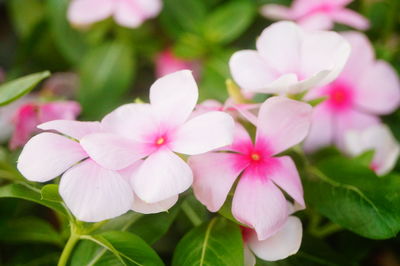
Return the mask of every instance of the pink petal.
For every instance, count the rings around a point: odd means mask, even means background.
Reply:
[[[288,209],[286,200],[282,193],[271,181],[255,176],[251,176],[245,172],[240,179],[233,198],[232,207],[233,216],[240,222],[254,228],[257,233],[259,239],[264,240],[277,232],[285,222],[288,216]]]
[[[78,116],[81,111],[81,107],[80,107],[79,103],[72,101],[55,101],[57,102],[52,102],[43,104],[39,106],[38,114],[39,120],[42,123],[47,122],[53,120],[63,119],[68,120],[74,120]]]
[[[310,131],[307,136],[303,143],[303,147],[306,152],[312,152],[317,150],[323,147],[328,146],[333,144],[333,123],[334,121],[331,113],[327,107],[323,103],[313,109],[312,120]]]
[[[190,70],[183,70],[165,76],[157,80],[150,88],[150,100],[151,104],[155,109],[155,115],[162,121],[172,126],[182,125],[189,117],[195,106],[198,98],[198,87]]]
[[[231,116],[223,112],[213,111],[194,117],[180,127],[178,129],[175,133],[170,148],[176,152],[191,155],[201,154],[218,148],[226,146],[231,144],[233,140],[234,128],[234,122]]]
[[[292,15],[291,14],[290,9],[284,6],[276,4],[267,4],[263,6],[262,6],[260,10],[260,13],[265,17],[275,20],[288,20],[292,19]]]
[[[302,18],[298,20],[299,25],[301,25],[304,29],[311,30],[328,30],[333,28],[334,24],[331,17],[325,13],[317,13],[317,12],[312,15],[309,15]]]
[[[75,0],[70,3],[67,15],[68,19],[71,23],[79,26],[83,26],[88,25],[101,20],[105,19],[111,15],[113,11],[114,7],[114,1],[110,0]]]
[[[125,168],[136,161],[148,155],[152,151],[146,149],[144,145],[114,134],[102,133],[96,133],[85,136],[80,143],[89,156],[100,165],[105,168],[112,170],[119,170]]]
[[[60,175],[73,165],[86,157],[86,154],[78,143],[65,137],[51,133],[42,133],[37,135],[29,140],[23,149],[19,157],[17,167],[24,177],[31,181],[44,182],[48,181]]]
[[[201,155],[191,156],[188,162],[193,172],[194,179],[193,186],[193,190],[196,197],[200,202],[206,206],[209,211],[216,212],[222,207],[231,188],[236,179],[246,166],[247,165],[237,165],[235,158],[236,155],[229,153],[207,153]]]
[[[275,158],[279,163],[279,167],[275,171],[271,171],[271,172],[268,176],[272,181],[282,189],[300,205],[305,208],[305,204],[303,196],[303,189],[298,171],[297,170],[296,166],[293,161],[289,156],[285,156],[281,157]]]
[[[295,23],[287,21],[282,21],[273,24],[265,29],[257,40],[256,44],[257,50],[271,68],[278,72],[276,74],[294,73],[297,71],[297,67],[301,59],[301,48],[303,36],[303,31]]]
[[[363,73],[364,77],[359,82],[356,86],[357,88],[357,97],[355,97],[356,104],[361,108],[376,114],[388,114],[396,110],[400,104],[400,81],[394,68],[385,61],[378,61],[372,65]]]
[[[137,196],[147,203],[155,203],[167,199],[180,193],[188,189],[192,183],[193,179],[193,175],[191,170],[187,164],[183,160],[168,149],[161,149],[149,156],[140,167],[137,172],[132,178],[131,183]]]
[[[362,130],[379,123],[379,118],[375,116],[355,110],[349,110],[349,111],[337,115],[335,118],[334,139],[335,143],[340,149],[345,150],[344,140],[346,133],[350,130]]]
[[[304,79],[302,87],[309,88],[323,86],[336,79],[343,69],[344,66],[347,61],[351,51],[351,48],[348,42],[341,36],[335,32],[325,31],[309,31],[305,33],[301,49],[301,69]]]
[[[302,225],[300,219],[294,216],[290,216],[287,220],[283,227],[275,234],[268,238],[262,241],[259,241],[255,232],[251,237],[247,243],[251,251],[255,253],[257,257],[261,258],[262,260],[271,261],[281,260],[286,258],[291,255],[295,254],[299,249],[301,245],[302,235]]]
[[[143,201],[138,197],[136,197],[132,207],[132,210],[139,213],[148,214],[164,212],[168,211],[170,208],[174,206],[178,199],[178,195],[176,195],[169,198],[167,199],[159,202],[153,203],[147,203]]]
[[[141,25],[146,19],[154,17],[161,11],[162,3],[160,0],[120,0],[116,2],[115,19],[120,25],[131,28],[135,28]]]
[[[252,140],[246,129],[240,124],[239,123],[235,123],[234,136],[234,140],[231,146],[227,147],[227,149],[233,151],[242,153],[246,154],[253,146]]]
[[[99,122],[85,122],[70,120],[54,120],[39,125],[38,128],[45,130],[53,130],[65,135],[79,140],[85,136],[89,134],[103,132],[102,128]]]
[[[273,149],[273,154],[279,153],[301,142],[307,135],[311,124],[312,114],[312,107],[308,104],[283,97],[276,96],[268,99],[263,103],[259,111],[257,133],[257,140],[261,138],[266,138]]]
[[[350,9],[342,9],[332,13],[332,16],[335,21],[339,23],[344,24],[363,31],[367,30],[370,26],[368,19],[367,19],[356,12]]]
[[[62,176],[60,184],[59,192],[67,206],[71,211],[79,220],[87,222],[96,222],[116,217],[125,213],[130,209],[134,200],[133,196],[133,192],[128,182],[123,179],[118,173],[101,167],[89,159],[78,164],[69,170]]]
[[[169,49],[167,49],[158,54],[156,60],[156,73],[157,77],[161,77],[175,72],[180,70],[189,69],[191,67],[189,62],[179,58],[175,56],[173,52]]]
[[[19,108],[13,118],[14,127],[14,131],[9,145],[11,150],[13,150],[19,147],[24,145],[29,139],[31,135],[37,131],[36,127],[39,122],[37,115],[37,104],[25,104]]]
[[[272,70],[263,57],[258,52],[250,50],[242,50],[233,54],[229,62],[230,70],[233,78],[238,85],[244,90],[248,92],[257,92],[270,93],[279,91],[280,89],[284,89],[297,81],[296,75],[284,75],[277,79],[273,69]]]
[[[157,131],[159,126],[156,119],[154,118],[153,111],[151,105],[147,104],[127,104],[121,106],[104,117],[101,123],[104,129],[105,130],[122,136],[126,138],[141,142],[147,142],[147,139],[150,134]]]

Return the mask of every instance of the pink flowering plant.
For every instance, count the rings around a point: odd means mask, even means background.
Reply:
[[[395,0],[370,1],[358,0],[277,0],[62,0],[56,1],[11,0],[0,2],[0,36],[3,44],[0,51],[0,265],[113,265],[223,265],[230,266],[279,265],[400,265],[398,247],[400,227],[400,110],[400,24],[398,17],[399,3]]]

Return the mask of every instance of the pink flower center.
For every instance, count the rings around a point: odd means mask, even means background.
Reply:
[[[250,157],[252,161],[259,161],[261,160],[261,156],[258,152],[255,152],[251,153]]]
[[[165,138],[163,137],[161,137],[157,139],[156,142],[156,146],[160,146],[164,144],[165,142]]]
[[[354,99],[353,91],[347,84],[340,82],[336,82],[329,86],[326,94],[328,97],[327,103],[332,110],[336,111],[342,111],[350,109],[353,105]]]

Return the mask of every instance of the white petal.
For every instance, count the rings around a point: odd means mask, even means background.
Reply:
[[[167,199],[159,202],[151,203],[147,203],[143,201],[138,197],[136,197],[134,202],[132,208],[133,211],[141,213],[146,214],[158,213],[167,211],[173,206],[174,206],[180,196],[176,195],[169,198]]]
[[[68,207],[71,211],[79,220],[89,222],[96,222],[116,217],[128,211],[131,207],[134,199],[132,190],[128,182],[121,177],[118,173],[101,167],[92,160],[88,159],[70,169],[62,176],[59,190],[60,194]]]
[[[39,125],[38,128],[45,130],[54,130],[60,133],[73,138],[79,140],[83,137],[89,134],[103,132],[102,128],[99,122],[86,122],[70,120],[54,120]]]

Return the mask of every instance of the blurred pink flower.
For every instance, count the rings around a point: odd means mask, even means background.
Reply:
[[[233,136],[234,121],[227,113],[213,111],[191,118],[190,117],[198,98],[198,89],[195,81],[189,70],[183,70],[165,76],[157,80],[150,89],[150,104],[128,104],[120,107],[106,116],[102,121],[102,127],[115,134],[102,133],[89,135],[81,139],[81,144],[90,157],[100,165],[108,169],[119,170],[128,167],[140,159],[146,157],[131,177],[131,183],[137,196],[147,203],[153,203],[173,197],[189,188],[192,183],[192,170],[176,153],[191,155],[204,153],[231,144]]]
[[[81,110],[80,106],[77,102],[71,101],[58,101],[46,103],[38,103],[37,101],[33,101],[22,104],[14,113],[12,120],[14,127],[13,133],[9,145],[10,149],[15,149],[24,145],[32,135],[38,131],[36,127],[40,124],[48,121],[60,119],[73,120],[78,116]]]
[[[181,70],[186,70],[184,69],[192,70],[195,78],[198,79],[200,75],[199,70],[199,66],[195,62],[181,59],[177,57],[173,54],[172,50],[168,49],[167,49],[163,51],[156,57],[156,74],[158,78],[159,78],[168,74]]]
[[[173,197],[161,202],[146,204],[135,195],[129,181],[130,176],[139,164],[135,164],[128,168],[118,171],[114,171],[103,167],[90,158],[80,143],[83,137],[105,132],[99,122],[83,122],[68,120],[55,120],[39,125],[42,130],[50,130],[58,132],[63,135],[47,132],[39,134],[29,140],[23,149],[18,160],[18,169],[29,181],[46,182],[62,174],[59,191],[64,201],[73,214],[80,220],[88,222],[95,222],[116,217],[131,209],[138,212],[147,213],[154,213],[168,210],[177,201],[177,197]]]
[[[382,124],[378,124],[367,128],[361,131],[353,130],[348,131],[345,136],[345,148],[346,152],[353,156],[359,155],[369,150],[375,151],[370,167],[373,170],[379,175],[384,175],[391,171],[395,165],[399,156],[400,150],[400,146],[387,126]]]
[[[264,240],[259,240],[255,231],[249,228],[241,226],[242,233],[244,244],[244,248],[245,266],[254,266],[256,263],[256,259],[253,253],[259,258],[266,261],[275,261],[284,259],[296,253],[300,249],[302,238],[302,224],[300,219],[294,216],[289,216],[284,224],[276,233]]]
[[[329,85],[308,91],[309,92],[305,99],[309,100],[321,97],[327,97],[327,99],[316,107],[313,114],[313,121],[310,132],[304,143],[304,147],[306,151],[313,151],[321,147],[336,144],[340,149],[345,150],[344,143],[345,133],[350,130],[362,130],[366,128],[379,123],[378,115],[384,115],[392,112],[399,107],[400,101],[400,83],[396,72],[389,64],[384,61],[375,59],[374,51],[367,37],[360,33],[354,32],[347,32],[342,35],[352,44],[352,53],[343,71],[337,79]]]
[[[257,50],[244,50],[234,53],[229,62],[232,77],[245,93],[252,93],[295,94],[311,88],[326,85],[337,77],[342,70],[347,60],[350,53],[350,46],[340,35],[334,32],[322,31],[307,31],[302,29],[293,22],[284,21],[275,23],[265,29],[257,40],[256,44]]]
[[[310,105],[283,97],[278,96],[267,99],[262,105],[259,112],[257,123],[257,128],[255,146],[244,128],[237,124],[234,141],[226,150],[230,152],[212,152],[190,157],[189,162],[194,174],[194,182],[193,187],[196,198],[205,205],[209,211],[215,212],[219,210],[225,201],[230,190],[236,179],[241,175],[234,194],[232,204],[232,214],[240,222],[254,228],[260,240],[264,240],[277,232],[287,220],[288,214],[288,206],[284,195],[278,186],[288,194],[299,204],[304,207],[303,191],[300,179],[295,164],[289,156],[276,157],[274,156],[301,142],[307,134],[310,126],[312,109]]]
[[[113,16],[116,22],[122,26],[133,28],[140,26],[145,20],[157,16],[162,7],[162,0],[73,0],[70,5],[68,11],[68,19],[73,25],[80,26],[86,26]]]
[[[360,30],[365,30],[369,28],[369,21],[358,13],[345,7],[354,0],[294,0],[291,8],[288,8],[281,5],[273,4],[269,4],[265,5],[261,8],[261,12],[265,17],[277,20],[291,20],[295,21],[305,28],[312,29],[320,29],[325,30],[332,29],[335,22],[350,26]]]

